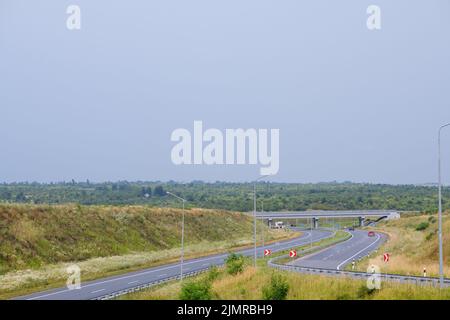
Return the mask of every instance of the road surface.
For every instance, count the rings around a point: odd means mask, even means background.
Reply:
[[[180,274],[180,263],[174,263],[166,265],[128,273],[118,276],[110,277],[93,281],[82,283],[81,289],[71,290],[65,288],[61,288],[29,295],[17,298],[23,300],[85,300],[97,298],[120,291],[161,280],[167,279]],[[309,243],[311,241],[315,242],[333,235],[332,231],[318,230],[312,230],[310,231],[304,231],[302,235],[297,238],[268,245],[262,247],[258,247],[257,253],[259,257],[263,256],[264,249],[269,249],[274,252],[291,249],[291,248]],[[229,254],[220,254],[184,261],[183,268],[183,273],[193,272],[217,265],[222,265]],[[238,253],[248,256],[253,256],[254,252],[253,248],[238,251]]]
[[[320,251],[300,258],[290,263],[292,265],[304,267],[343,270],[345,266],[357,260],[366,256],[371,252],[376,250],[386,239],[386,235],[379,233],[375,233],[375,236],[369,237],[367,231],[356,230],[354,231],[349,231],[351,234],[351,238],[345,241]]]

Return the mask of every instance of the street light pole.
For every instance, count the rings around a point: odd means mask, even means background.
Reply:
[[[256,246],[257,246],[256,233],[256,181],[254,184],[254,267],[256,268],[257,251]]]
[[[262,234],[262,244],[263,250],[265,245],[264,232],[264,226],[265,228],[264,220],[263,220],[261,232]],[[264,202],[265,201],[261,200],[261,213],[265,212],[264,211]]]
[[[439,230],[438,234],[439,242],[439,265],[440,283],[440,287],[443,288],[444,281],[443,268],[443,247],[442,240],[443,242],[442,235],[442,189],[441,166],[441,131],[445,128],[450,126],[450,122],[449,124],[444,125],[439,128],[438,137],[438,179],[439,201],[439,218],[438,216],[439,224]]]
[[[166,192],[167,194],[172,196],[182,201],[182,225],[181,244],[181,248],[180,267],[180,280],[182,283],[183,279],[183,274],[184,254],[184,239],[185,219],[185,202],[188,201],[170,192]]]
[[[268,175],[263,175],[254,181],[253,186],[253,201],[254,207],[253,209],[254,223],[254,266],[256,269],[257,259],[257,243],[256,234],[257,229],[256,209],[257,211],[256,204],[256,185],[258,181],[264,178],[270,176]]]

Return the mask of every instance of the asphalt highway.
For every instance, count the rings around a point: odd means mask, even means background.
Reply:
[[[82,282],[81,289],[70,290],[66,288],[61,288],[33,294],[17,298],[23,300],[86,300],[98,298],[124,290],[130,289],[138,286],[173,277],[180,273],[180,263],[174,263],[133,272],[127,273],[119,276],[115,276],[88,282]],[[275,252],[290,249],[294,247],[306,244],[330,237],[334,234],[330,231],[322,230],[312,230],[310,231],[304,231],[300,237],[293,239],[272,244],[257,248],[257,253],[258,257],[263,257],[265,249],[269,249]],[[197,271],[213,266],[223,265],[228,254],[218,254],[196,259],[186,260],[183,265],[183,272],[186,273]],[[243,250],[236,252],[247,256],[253,256],[254,252],[253,248]]]
[[[377,232],[373,237],[369,237],[367,231],[356,230],[354,231],[349,231],[351,234],[351,238],[345,241],[320,251],[300,258],[290,263],[292,265],[304,267],[341,270],[345,268],[345,266],[366,256],[371,252],[375,251],[386,239],[385,235]]]

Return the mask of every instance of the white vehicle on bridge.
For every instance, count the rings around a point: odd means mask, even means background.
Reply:
[[[284,227],[284,223],[281,221],[277,221],[276,223],[275,221],[274,228],[279,229],[283,229]]]

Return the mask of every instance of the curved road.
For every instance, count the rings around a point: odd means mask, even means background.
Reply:
[[[143,270],[83,283],[80,289],[74,290],[70,290],[66,288],[61,288],[29,295],[17,298],[27,300],[85,300],[97,298],[157,281],[167,279],[175,276],[180,273],[180,263],[174,263]],[[332,231],[316,230],[304,231],[300,237],[293,239],[259,247],[257,253],[259,257],[263,257],[264,249],[269,249],[274,252],[286,250],[294,247],[318,241],[333,236]],[[228,255],[227,253],[214,255],[196,259],[186,260],[183,265],[183,271],[186,273],[197,271],[213,266],[223,264]],[[254,252],[253,248],[243,250],[236,252],[247,256],[253,256]]]
[[[375,233],[375,236],[369,237],[367,231],[357,230],[353,231],[349,231],[351,234],[351,238],[345,241],[315,253],[305,256],[290,263],[292,265],[304,267],[341,270],[343,269],[354,260],[356,261],[366,256],[371,252],[376,250],[386,239],[386,235],[379,233]]]
[[[73,290],[62,288],[33,294],[17,298],[28,300],[84,300],[97,298],[157,281],[171,278],[180,274],[180,263],[174,263],[143,270],[83,283],[81,289]],[[297,266],[337,270],[342,269],[348,264],[365,256],[379,247],[386,239],[386,235],[376,233],[374,237],[369,237],[367,231],[356,230],[351,232],[351,238],[345,241],[315,253],[300,258],[290,263]],[[259,258],[263,256],[264,249],[270,249],[274,252],[281,251],[331,237],[334,233],[324,230],[303,231],[301,236],[293,239],[259,247],[257,253]],[[185,273],[199,271],[214,266],[223,265],[229,253],[188,260],[184,262],[183,269]],[[247,256],[253,256],[253,249],[247,249],[236,252]]]

